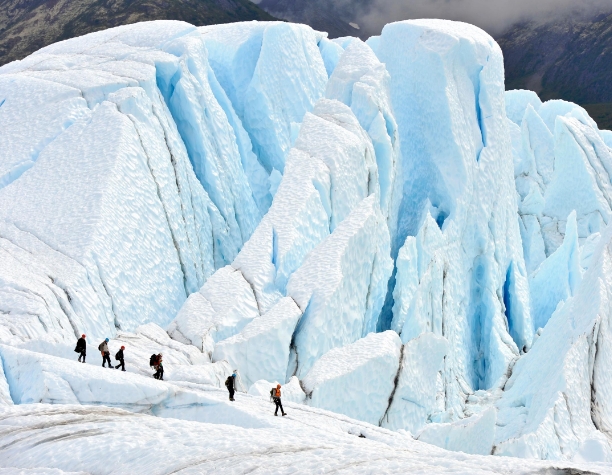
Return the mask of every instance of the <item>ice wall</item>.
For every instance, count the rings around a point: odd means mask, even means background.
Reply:
[[[288,369],[288,376],[295,374],[300,378],[305,376],[315,362],[329,350],[352,343],[374,331],[392,268],[392,263],[389,254],[389,238],[384,218],[378,208],[376,194],[362,201],[338,227],[335,231],[309,254],[304,263],[291,277],[287,286],[287,292],[298,304],[304,313],[295,334],[293,349],[293,366]]]
[[[236,334],[250,322],[260,315],[257,303],[251,287],[240,271],[228,265],[211,276],[199,291],[191,294],[167,330],[169,335],[176,340],[191,344],[195,346],[211,358],[215,342],[228,338]]]
[[[223,340],[214,347],[213,361],[228,361],[232,368],[240,368],[242,380],[249,388],[258,380],[279,381],[284,383],[290,352],[291,341],[295,327],[302,313],[291,297],[286,297],[281,300],[265,314],[246,325],[242,331],[233,337]]]
[[[196,292],[214,271],[233,260],[258,223],[265,194],[259,185],[268,178],[252,151],[248,136],[210,67],[202,36],[193,26],[179,22],[155,22],[127,26],[54,45],[0,69],[2,147],[4,151],[0,165],[0,212],[2,219],[2,273],[3,341],[36,338],[71,339],[83,332],[99,336],[112,335],[116,328],[132,329],[144,322],[169,323],[190,293]]]
[[[199,28],[210,55],[211,65],[250,137],[254,151],[269,175],[275,169],[283,174],[287,155],[292,145],[293,130],[298,128],[306,112],[311,111],[316,101],[323,96],[328,76],[318,45],[324,36],[307,26],[278,22],[248,22]]]
[[[395,332],[389,331],[382,333],[373,333],[354,343],[341,348],[334,348],[317,361],[301,382],[307,394],[307,404],[378,425],[388,406],[390,393],[392,392],[400,358],[401,342]]]
[[[529,353],[518,360],[498,402],[498,425],[495,438],[495,453],[530,458],[611,461],[612,455],[609,440],[610,393],[612,380],[607,362],[610,354],[610,277],[612,228],[608,227],[603,235],[595,255],[592,266],[585,275],[574,296],[569,298],[565,305],[553,314]]]
[[[508,124],[513,138],[513,148],[516,188],[520,198],[519,205],[520,222],[526,265],[530,274],[562,244],[567,220],[572,211],[576,211],[578,234],[581,244],[590,236],[600,231],[610,222],[611,200],[610,176],[612,157],[610,149],[605,142],[605,133],[601,132],[585,110],[574,104],[558,100],[553,100],[542,103],[533,98],[533,92],[520,90],[506,92],[506,110],[512,122]]]
[[[377,162],[381,209],[388,220],[388,225],[391,235],[395,234],[401,193],[402,179],[395,179],[401,175],[401,163],[399,159],[399,134],[391,103],[389,83],[391,78],[385,67],[376,57],[371,48],[356,38],[341,56],[327,84],[326,98],[335,99],[349,106],[354,113],[363,129],[368,132],[373,144]]]
[[[531,342],[533,331],[529,309],[529,297],[518,222],[510,140],[504,112],[503,60],[500,49],[488,35],[472,26],[443,21],[416,20],[387,25],[373,44],[377,56],[385,65],[390,76],[391,101],[399,130],[403,184],[397,231],[392,239],[392,253],[398,260],[381,319],[402,334],[402,340],[408,341],[426,330],[448,339],[449,347],[442,372],[445,391],[444,409],[451,419],[462,418],[466,393],[500,384],[509,366]],[[506,284],[510,273],[515,282]],[[506,305],[512,298],[518,305]],[[510,327],[522,329],[511,334]]]

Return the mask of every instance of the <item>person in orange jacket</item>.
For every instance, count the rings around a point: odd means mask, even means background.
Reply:
[[[276,405],[275,416],[278,416],[278,410],[280,407],[282,415],[283,416],[287,415],[284,411],[281,400],[281,385],[277,383],[277,387],[272,389],[271,392],[272,397],[275,404]]]

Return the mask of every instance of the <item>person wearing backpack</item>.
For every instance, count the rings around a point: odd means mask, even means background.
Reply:
[[[78,353],[79,353],[78,361],[84,363],[85,363],[86,355],[86,335],[82,334],[81,338],[78,339],[76,346],[74,351]]]
[[[156,369],[156,373],[153,376],[154,378],[159,380],[163,380],[163,372],[164,374],[162,358],[163,357],[162,353],[161,353],[157,355],[157,356],[154,367]]]
[[[281,397],[281,385],[277,384],[276,388],[272,388],[270,392],[274,403],[276,404],[275,416],[278,416],[278,410],[280,407],[282,415],[283,416],[287,415],[286,414],[282,406]]]
[[[102,367],[105,367],[106,362],[108,362],[108,368],[112,368],[113,367],[110,359],[110,352],[108,346],[109,338],[106,338],[99,346],[98,348],[102,355],[103,359]]]
[[[115,358],[115,359],[119,361],[119,364],[115,366],[115,369],[118,369],[120,366],[122,369],[122,371],[127,371],[125,370],[124,355],[123,351],[125,348],[125,346],[121,346],[121,349],[116,353]]]
[[[235,372],[227,378],[225,382],[225,384],[229,392],[229,400],[231,401],[235,401],[234,397],[235,391],[235,384],[236,374]]]

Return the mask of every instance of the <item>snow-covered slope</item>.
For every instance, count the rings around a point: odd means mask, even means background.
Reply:
[[[199,410],[206,421],[186,421],[132,413],[118,408],[36,404],[0,410],[0,424],[4,445],[1,451],[0,467],[36,468],[35,474],[96,473],[170,474],[228,473],[329,473],[366,474],[374,472],[391,473],[451,473],[485,475],[492,474],[525,475],[535,473],[596,473],[604,475],[612,473],[606,464],[562,464],[538,461],[519,461],[513,458],[472,456],[450,452],[414,440],[408,435],[396,433],[328,412],[299,405],[287,404],[290,415],[284,418],[273,418],[270,402],[243,395],[237,406],[229,406],[223,394],[206,392],[211,403]],[[249,415],[257,415],[267,423],[254,427],[235,425],[236,421],[247,420]],[[47,467],[62,471],[45,470],[38,467]],[[31,473],[14,470],[9,473]]]
[[[0,69],[0,425],[0,469],[43,467],[71,472],[200,473],[213,469],[250,470],[391,471],[490,473],[564,473],[545,463],[452,454],[414,439],[455,451],[552,460],[596,473],[612,473],[612,381],[608,297],[611,287],[612,152],[609,133],[601,132],[581,107],[560,101],[542,102],[528,91],[504,91],[502,54],[493,39],[472,25],[433,20],[387,24],[380,37],[333,39],[302,25],[257,22],[196,28],[182,22],[152,22],[117,28],[58,43]],[[125,345],[127,373],[101,368],[97,344],[109,336],[111,355]],[[288,418],[273,418],[266,399],[275,384],[282,384]],[[76,363],[72,345],[83,332],[88,335],[88,364]],[[166,382],[152,379],[149,356],[163,352]],[[230,403],[222,383],[236,370],[237,402]],[[151,431],[167,456],[145,458]],[[119,454],[108,465],[106,453]],[[113,440],[100,450],[100,439]]]

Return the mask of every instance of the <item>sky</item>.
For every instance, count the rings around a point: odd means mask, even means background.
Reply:
[[[602,11],[612,11],[612,0],[370,0],[369,8],[359,13],[360,19],[364,29],[373,34],[379,33],[383,25],[391,21],[412,18],[442,18],[469,22],[475,24],[494,35],[500,34],[510,26],[518,22],[528,20],[542,21],[563,16],[589,15]],[[332,0],[344,3],[347,0]]]

